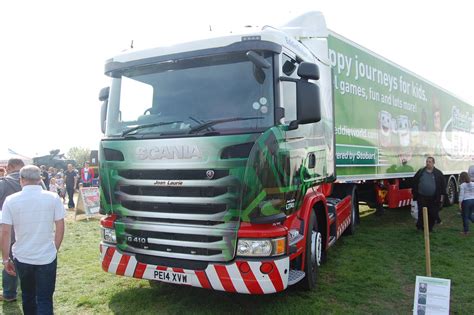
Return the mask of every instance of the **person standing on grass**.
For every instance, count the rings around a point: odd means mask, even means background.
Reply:
[[[41,182],[41,173],[39,168],[33,165],[27,165],[20,170],[20,183],[23,190],[8,197],[3,205],[2,256],[4,268],[11,276],[19,275],[22,293],[22,304],[24,314],[53,314],[53,294],[55,289],[57,265],[57,252],[62,242],[64,235],[64,224],[65,210],[59,196],[54,193],[42,189]],[[13,262],[10,256],[10,238],[12,227],[15,231],[15,241],[12,248]]]
[[[68,208],[74,208],[75,204],[73,199],[78,180],[78,174],[76,170],[74,168],[72,164],[68,164],[67,169],[64,173],[66,190],[68,195]]]
[[[24,162],[20,159],[10,159],[7,163],[6,174],[7,175],[0,180],[0,222],[1,223],[1,217],[3,207],[5,199],[9,196],[17,192],[21,191],[20,178],[20,174],[19,176],[20,169],[24,166]],[[2,286],[3,292],[0,296],[0,301],[9,302],[16,301],[17,297],[18,278],[9,274],[4,270],[2,272]],[[14,232],[12,229],[12,233],[10,239],[14,241]],[[0,235],[0,241],[2,238],[0,233]],[[0,224],[0,228],[3,226]]]
[[[423,230],[423,207],[427,207],[428,211],[428,221],[429,231],[432,232],[436,220],[439,219],[439,210],[444,200],[444,196],[446,193],[446,184],[443,173],[438,169],[434,167],[435,163],[435,159],[431,156],[426,159],[426,166],[417,171],[413,179],[413,185],[412,189],[413,199],[417,202],[418,210],[418,219],[416,225],[418,230]]]
[[[49,174],[47,170],[45,165],[42,165],[40,166],[42,179],[45,186],[48,191],[49,189],[49,185],[50,179]]]
[[[63,176],[62,172],[61,172],[56,175],[56,184],[57,184],[59,189],[58,192],[59,196],[63,199],[63,203],[65,203],[66,190],[65,189]]]
[[[85,187],[91,187],[94,177],[94,169],[89,167],[89,163],[87,160],[84,164],[84,166],[81,170],[81,182],[84,188]]]
[[[460,175],[460,180],[461,184],[460,186],[459,203],[459,207],[462,215],[463,223],[463,231],[460,233],[464,235],[469,235],[469,221],[474,222],[472,217],[474,210],[474,174],[471,178],[467,172],[462,172]],[[474,173],[474,168],[472,172]]]

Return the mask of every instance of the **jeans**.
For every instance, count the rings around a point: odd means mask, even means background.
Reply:
[[[462,212],[463,224],[464,232],[468,232],[469,230],[469,221],[473,222],[474,223],[472,215],[474,211],[474,199],[468,199],[463,201],[462,202]]]
[[[23,263],[15,259],[14,261],[17,272],[19,276],[22,292],[22,301],[23,311],[25,315],[32,315],[41,314],[39,315],[53,314],[53,295],[55,288],[57,264],[57,258],[52,262],[45,265],[34,265]]]
[[[13,276],[9,274],[4,270],[2,272],[2,282],[3,294],[4,298],[9,299],[15,299],[17,296],[17,292],[18,280],[17,276]]]
[[[68,208],[74,208],[75,206],[73,198],[74,194],[74,187],[67,186],[66,189],[68,196]]]
[[[17,296],[18,279],[18,275],[14,276],[9,275],[3,268],[2,273],[2,282],[3,296],[7,299],[15,299]],[[11,241],[15,240],[15,235],[14,230],[12,227],[11,237]],[[13,258],[11,249],[11,245],[10,247],[10,256],[11,260]],[[2,225],[0,223],[0,230],[1,232],[1,227]]]

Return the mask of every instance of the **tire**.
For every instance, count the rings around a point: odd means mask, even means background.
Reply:
[[[344,235],[351,235],[355,234],[356,228],[357,223],[358,225],[359,219],[359,203],[356,188],[355,186],[352,186],[350,192],[352,201],[351,214],[351,222],[344,232]]]
[[[456,180],[451,176],[448,181],[447,187],[446,188],[447,198],[445,198],[444,206],[449,206],[453,205],[456,201],[457,193],[457,189]]]
[[[304,290],[313,290],[316,286],[318,281],[319,275],[319,268],[321,264],[323,247],[322,240],[322,236],[318,229],[315,213],[312,210],[311,214],[308,229],[308,234],[306,238],[306,246],[305,265],[304,270],[305,274],[305,278],[301,281],[301,285]]]

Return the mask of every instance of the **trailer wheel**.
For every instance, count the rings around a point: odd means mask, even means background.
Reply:
[[[344,232],[344,235],[351,235],[355,234],[356,228],[356,226],[359,222],[359,202],[357,194],[356,187],[352,186],[350,194],[351,194],[352,203],[351,208],[351,222]]]
[[[312,211],[311,215],[308,228],[308,234],[306,240],[306,246],[305,265],[304,270],[306,275],[301,284],[304,290],[311,290],[316,287],[316,285],[319,275],[319,267],[321,264],[322,253],[323,249],[322,240],[322,236],[318,229],[315,213]]]
[[[453,205],[456,201],[457,189],[455,177],[451,176],[448,181],[446,192],[447,193],[447,197],[445,200],[444,204],[445,206],[449,206]]]

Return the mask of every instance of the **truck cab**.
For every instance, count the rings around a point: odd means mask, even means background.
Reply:
[[[327,34],[323,17],[317,14],[307,23],[302,19],[288,23],[286,32],[268,27],[253,33],[229,36],[142,51],[124,53],[105,62],[105,74],[111,78],[111,86],[101,91],[103,139],[99,151],[101,187],[101,213],[107,215],[102,221],[103,239],[101,243],[102,266],[105,271],[121,275],[239,293],[262,294],[278,292],[299,281],[307,288],[312,289],[316,282],[316,272],[326,250],[354,220],[351,197],[329,198],[332,183],[335,179],[333,110],[330,66],[328,61]],[[298,36],[306,38],[306,46],[297,40]]]

